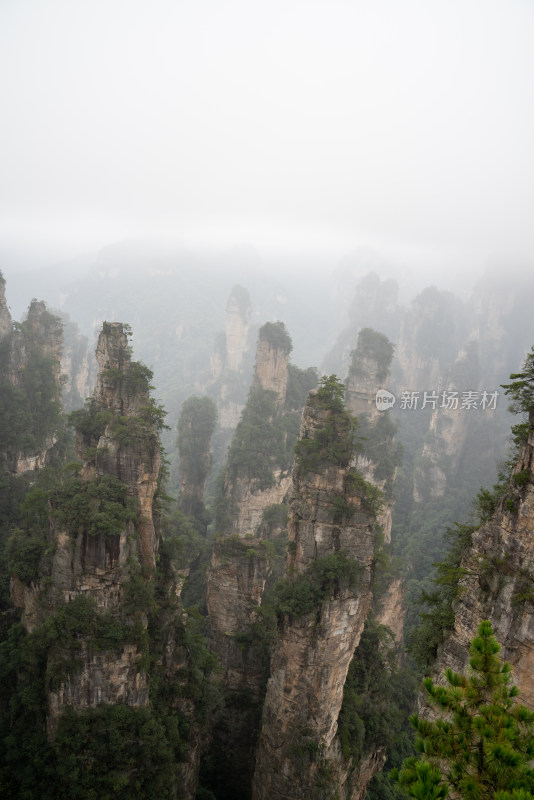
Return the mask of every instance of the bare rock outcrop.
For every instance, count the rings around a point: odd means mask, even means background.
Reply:
[[[277,567],[283,569],[282,556],[275,554],[285,543],[287,513],[286,496],[289,490],[293,443],[296,438],[301,410],[285,404],[288,381],[288,363],[291,341],[282,323],[267,323],[259,331],[255,374],[247,403],[233,438],[218,504],[220,511],[216,520],[217,531],[207,580],[208,641],[211,652],[216,655],[222,668],[218,678],[225,697],[224,725],[220,720],[214,732],[213,747],[224,754],[222,770],[217,778],[240,793],[251,784],[259,714],[267,680],[268,658],[257,638],[258,615],[267,582]]]
[[[456,671],[464,671],[469,659],[469,646],[482,619],[488,619],[502,648],[502,657],[511,663],[514,679],[520,690],[522,703],[534,710],[534,685],[532,679],[534,668],[534,518],[534,486],[532,479],[534,464],[534,436],[531,431],[528,440],[522,447],[507,490],[491,518],[483,525],[472,533],[472,541],[461,563],[460,593],[454,607],[454,628],[440,647],[433,670],[439,677],[448,666]]]
[[[219,426],[224,430],[230,431],[235,429],[245,404],[246,394],[250,378],[251,364],[251,301],[247,290],[237,284],[231,291],[226,308],[226,320],[225,331],[218,336],[210,362],[211,379],[208,391],[217,404]]]
[[[293,613],[287,612],[280,617],[278,635],[272,656],[270,676],[267,688],[253,786],[253,799],[261,800],[274,797],[305,798],[360,796],[348,790],[353,770],[342,758],[336,735],[345,682],[350,662],[358,644],[371,603],[371,568],[375,545],[374,515],[367,505],[360,483],[350,465],[350,456],[345,450],[345,457],[318,463],[311,469],[298,460],[294,466],[289,523],[289,549],[285,579],[300,587],[299,580],[307,583],[324,562],[335,571],[337,564],[356,571],[358,576],[356,582],[346,581],[339,575],[329,581],[320,602],[312,610],[305,605]],[[331,428],[335,411],[320,393],[311,393],[303,415],[299,441],[320,441],[322,431]],[[343,440],[343,432],[337,430],[338,444]]]
[[[259,330],[255,374],[243,422],[244,432],[238,428],[234,441],[236,449],[229,452],[236,464],[227,474],[223,491],[230,511],[224,523],[219,529],[220,537],[215,543],[208,579],[207,597],[209,637],[213,651],[233,676],[228,678],[233,688],[238,688],[237,672],[241,663],[242,683],[250,688],[251,682],[250,669],[244,662],[244,648],[235,641],[235,637],[248,629],[254,620],[254,610],[260,604],[266,581],[271,571],[270,559],[266,555],[261,527],[265,510],[269,507],[282,505],[291,481],[288,469],[284,471],[274,457],[270,466],[270,475],[259,478],[244,460],[254,458],[251,447],[258,447],[257,459],[262,458],[259,449],[264,443],[242,443],[243,437],[248,437],[248,428],[258,422],[256,407],[269,409],[270,419],[264,421],[271,426],[278,426],[284,413],[283,407],[288,379],[288,363],[291,341],[282,323],[268,323]]]
[[[401,645],[403,638],[405,614],[404,595],[404,582],[402,578],[396,578],[391,581],[383,598],[381,598],[380,609],[377,615],[377,621],[389,629],[393,635],[394,642]]]
[[[285,330],[283,323],[267,323],[260,329],[256,357],[256,363],[254,381],[254,385],[259,386],[265,390],[275,392],[279,402],[284,403],[287,388],[289,355],[291,351],[291,341]]]
[[[389,417],[389,411],[379,411],[376,401],[377,391],[387,388],[394,351],[393,345],[385,335],[370,328],[365,328],[359,332],[357,346],[353,352],[346,384],[346,401],[348,410],[359,418],[360,431],[362,435],[362,452],[357,456],[356,467],[363,477],[386,494],[379,516],[378,521],[383,531],[384,542],[388,545],[391,541],[392,521],[392,489],[396,473],[396,469],[386,478],[381,476],[379,462],[385,448],[388,452],[388,460],[394,463],[398,454],[394,439],[395,427]]]
[[[14,580],[13,601],[23,608],[23,621],[30,631],[43,620],[43,614],[54,612],[76,615],[78,634],[75,653],[69,640],[57,644],[49,653],[49,668],[53,673],[59,669],[59,676],[50,686],[48,698],[48,731],[53,737],[60,716],[67,707],[82,710],[102,704],[124,703],[133,707],[149,705],[147,675],[140,663],[142,656],[142,632],[147,623],[146,609],[125,611],[125,599],[134,582],[143,583],[153,574],[159,542],[154,506],[160,470],[159,424],[161,420],[159,407],[149,397],[149,371],[141,364],[132,362],[126,327],[119,323],[105,323],[97,345],[99,372],[93,401],[85,411],[77,413],[77,447],[85,460],[78,477],[64,478],[67,488],[59,488],[50,508],[49,546],[52,555],[44,557],[42,568],[48,575],[29,587]],[[95,647],[94,630],[114,625],[116,644],[109,642],[110,634],[103,633],[104,642]],[[36,314],[30,323],[35,326],[41,324]],[[73,662],[71,667],[56,666]]]
[[[411,392],[438,389],[444,369],[454,361],[459,350],[466,338],[468,331],[463,305],[453,294],[429,286],[415,298],[408,312],[404,315],[399,334],[396,354],[402,373],[396,387],[399,393],[404,390]]]
[[[248,341],[250,326],[251,307],[248,292],[240,286],[235,286],[230,295],[226,310],[226,365],[229,370],[237,371],[242,367],[244,355],[248,349]]]
[[[429,427],[426,435],[419,462],[414,474],[414,500],[420,503],[436,497],[443,496],[451,479],[457,472],[469,431],[473,426],[473,417],[478,411],[463,406],[463,400],[471,393],[474,397],[479,398],[479,378],[478,343],[473,341],[461,349],[455,361],[448,370],[440,392],[433,394],[438,398],[433,400],[433,409]],[[486,423],[492,411],[484,409]]]

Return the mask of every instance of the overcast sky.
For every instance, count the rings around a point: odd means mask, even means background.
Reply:
[[[196,242],[250,242],[260,247],[330,250],[338,256],[361,244],[409,254],[440,253],[442,258],[479,261],[502,254],[534,255],[534,2],[527,0],[173,0],[0,0],[0,251],[56,243],[74,251],[139,234],[161,234]]]

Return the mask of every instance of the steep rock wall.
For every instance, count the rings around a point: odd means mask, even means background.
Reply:
[[[5,290],[6,282],[1,272],[0,273],[0,340],[1,340],[12,332],[12,318],[7,305]]]
[[[254,608],[260,604],[266,581],[271,571],[270,561],[261,550],[262,542],[261,524],[264,510],[269,506],[282,504],[289,488],[290,476],[273,466],[272,484],[262,488],[261,483],[238,465],[232,477],[227,478],[223,492],[231,502],[231,512],[224,526],[221,539],[215,543],[212,561],[208,577],[207,598],[209,635],[212,647],[224,666],[232,664],[234,676],[231,682],[234,689],[238,683],[235,673],[236,665],[243,662],[243,648],[237,645],[233,637],[247,630],[254,619]],[[279,346],[268,337],[273,328],[277,334],[281,331],[270,323],[260,329],[257,347],[256,364],[252,393],[255,388],[276,394],[276,403],[273,408],[273,414],[280,414],[287,386],[289,350],[285,340]],[[244,684],[250,688],[250,674],[244,663],[241,670]],[[290,339],[283,330],[284,339]],[[256,558],[256,550],[260,555]]]
[[[211,379],[208,391],[217,404],[219,427],[229,432],[235,429],[245,404],[246,395],[251,369],[251,302],[247,290],[237,284],[231,291],[226,308],[226,320],[225,331],[217,338],[210,362]]]
[[[443,372],[455,359],[460,348],[465,341],[469,330],[464,307],[460,301],[450,293],[430,287],[419,294],[414,300],[409,310],[405,313],[400,329],[396,353],[400,368],[401,374],[396,383],[397,392],[406,391],[420,391],[438,389]]]
[[[64,342],[61,364],[61,371],[63,376],[62,399],[63,408],[67,412],[82,407],[86,398],[92,394],[95,386],[98,366],[93,354],[90,350],[87,337],[83,335],[77,325],[65,315],[62,319],[63,324]]]
[[[460,580],[460,594],[455,606],[454,628],[440,648],[433,670],[438,677],[448,666],[456,671],[464,671],[469,659],[469,646],[481,621],[487,618],[491,623],[496,637],[502,647],[501,656],[512,664],[513,678],[520,690],[522,703],[534,710],[534,684],[532,680],[534,669],[534,536],[534,485],[531,480],[534,466],[534,436],[532,432],[521,450],[518,461],[512,475],[509,488],[491,519],[472,534],[472,542],[461,564],[463,576]]]
[[[349,411],[356,416],[363,415],[359,427],[363,426],[362,453],[358,454],[356,461],[356,468],[365,478],[382,491],[386,488],[386,479],[377,477],[380,468],[368,452],[371,436],[382,448],[386,447],[391,452],[395,451],[394,438],[394,426],[379,433],[379,428],[384,421],[384,417],[389,415],[389,411],[379,411],[376,402],[377,391],[385,389],[388,384],[394,348],[385,335],[371,329],[367,328],[360,331],[356,348],[353,352],[348,375],[346,381],[346,404]],[[384,541],[387,545],[391,542],[392,520],[392,489],[396,470],[389,478],[389,496],[382,505],[378,520],[383,531]]]
[[[371,570],[375,541],[373,514],[367,509],[361,493],[347,479],[350,469],[349,462],[342,466],[330,465],[302,474],[298,466],[294,467],[288,534],[289,546],[286,575],[289,581],[293,576],[307,573],[317,559],[342,552],[359,567],[358,586],[350,588],[340,584],[332,587],[328,597],[314,611],[298,616],[285,615],[280,625],[272,657],[259,742],[253,788],[253,800],[277,797],[298,798],[347,797],[350,768],[342,759],[336,737],[338,717],[343,697],[343,688],[352,656],[358,644],[371,603]],[[328,425],[332,412],[324,406],[318,393],[311,393],[303,415],[299,440],[312,439],[317,431]],[[343,522],[335,512],[341,499],[349,511]]]
[[[19,475],[42,468],[46,462],[50,451],[56,443],[62,383],[60,366],[63,343],[63,332],[60,320],[48,312],[43,301],[32,300],[26,320],[21,324],[13,323],[5,300],[5,281],[0,272],[0,380],[3,398],[3,412],[5,416],[0,447],[0,461],[4,469],[13,475]]]
[[[401,310],[398,304],[398,286],[396,281],[389,279],[381,280],[375,272],[369,272],[358,280],[349,310],[349,325],[339,336],[335,344],[325,358],[322,365],[322,370],[327,374],[335,373],[339,375],[347,373],[350,365],[353,349],[356,347],[358,332],[367,327],[377,328],[396,340],[401,316]],[[352,281],[347,275],[341,284],[343,296],[342,305],[346,302],[347,289]]]
[[[288,351],[271,343],[267,338],[263,337],[260,332],[257,350],[254,383],[265,390],[271,391],[275,392],[279,401],[283,402],[285,398],[287,386],[289,353]]]
[[[232,442],[220,501],[228,506],[226,517],[217,520],[217,533],[207,580],[208,640],[211,652],[216,655],[222,668],[219,678],[225,698],[225,709],[214,730],[213,746],[223,764],[217,777],[236,798],[249,797],[259,713],[266,680],[265,655],[251,632],[257,620],[266,584],[272,572],[275,555],[275,540],[284,536],[286,515],[284,503],[291,481],[284,453],[290,428],[283,427],[289,416],[299,413],[284,407],[287,383],[290,340],[282,325],[268,323],[259,332],[255,373],[249,398]],[[270,508],[275,510],[275,518],[267,525],[264,515]],[[272,447],[275,440],[281,449]]]
[[[93,406],[101,416],[102,433],[78,434],[78,448],[86,458],[80,473],[80,489],[100,478],[117,479],[130,499],[131,513],[122,530],[112,533],[86,528],[78,523],[70,529],[61,516],[52,512],[48,541],[53,552],[48,576],[38,586],[24,587],[18,582],[14,583],[13,597],[15,604],[23,607],[23,621],[30,631],[43,619],[43,615],[65,604],[67,609],[80,598],[93,602],[96,615],[106,612],[108,618],[129,626],[123,610],[125,587],[138,570],[146,578],[153,573],[159,541],[154,516],[153,502],[160,470],[160,450],[156,424],[147,413],[151,408],[146,371],[132,363],[126,332],[121,323],[105,323],[96,348],[99,371]],[[60,716],[67,707],[82,710],[103,703],[125,703],[131,706],[147,706],[149,702],[147,676],[139,664],[141,653],[137,634],[111,649],[95,648],[87,637],[82,636],[76,648],[74,668],[61,672],[61,678],[49,688],[48,732],[53,736]],[[70,655],[70,645],[64,645],[49,656],[49,665]],[[137,617],[141,628],[146,627],[146,614],[142,611]],[[94,612],[84,606],[87,615]],[[101,519],[106,526],[105,512]]]
[[[492,411],[462,408],[463,393],[475,392],[478,399],[479,380],[478,343],[473,341],[461,349],[455,361],[448,370],[432,414],[429,427],[421,453],[420,462],[415,469],[414,482],[414,500],[419,503],[432,498],[443,496],[451,479],[457,472],[470,429],[472,429],[475,415],[483,413],[486,425]]]
[[[248,338],[250,326],[250,319],[251,307],[248,292],[241,287],[237,286],[232,290],[227,304],[226,313],[226,365],[228,369],[237,371],[242,367],[244,355],[248,349]]]

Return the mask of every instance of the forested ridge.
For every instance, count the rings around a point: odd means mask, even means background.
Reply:
[[[417,782],[444,798],[444,778],[417,765],[410,723],[421,681],[453,630],[474,536],[499,513],[517,517],[531,485],[530,462],[524,460],[532,425],[532,353],[503,388],[522,418],[513,428],[514,445],[493,488],[480,489],[473,463],[490,459],[482,444],[481,415],[463,436],[472,449],[454,465],[447,439],[429,438],[433,416],[372,412],[372,386],[395,376],[396,349],[387,337],[366,327],[352,353],[347,382],[287,363],[282,387],[263,388],[264,373],[253,381],[224,455],[213,456],[220,432],[221,397],[200,392],[184,400],[173,436],[179,479],[171,478],[159,438],[166,425],[166,410],[153,396],[153,371],[133,357],[129,325],[103,324],[97,390],[84,406],[66,414],[61,408],[61,326],[59,318],[37,303],[27,322],[13,324],[0,343],[1,472],[0,537],[1,643],[0,788],[11,797],[152,797],[216,799],[262,797],[253,774],[270,761],[257,755],[268,738],[270,682],[280,658],[280,644],[291,628],[312,625],[308,647],[319,648],[330,610],[340,597],[364,597],[364,567],[340,542],[347,531],[373,518],[369,603],[344,677],[333,752],[311,726],[297,730],[287,757],[295,769],[316,776],[310,798],[350,797],[361,780],[370,800],[415,796]],[[426,320],[420,356],[449,360],[448,381],[461,390],[477,358],[470,349],[452,363],[440,344],[444,333]],[[479,579],[492,588],[495,574],[513,576],[515,614],[532,600],[529,570],[517,578],[503,555],[485,556]],[[289,358],[292,339],[279,321],[259,329],[268,359]],[[216,585],[226,586],[230,617],[242,602],[242,610],[216,634],[209,598]],[[332,550],[307,552],[306,526],[328,525]],[[335,470],[344,470],[342,483],[327,497],[325,489]],[[314,423],[307,429],[301,412],[311,397]],[[530,786],[526,778],[509,797],[527,799]],[[353,415],[345,404],[353,395],[366,411]],[[305,488],[311,480],[316,494],[314,512]]]

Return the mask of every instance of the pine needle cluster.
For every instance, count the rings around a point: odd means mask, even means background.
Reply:
[[[534,757],[534,712],[515,702],[520,690],[512,683],[511,666],[499,658],[500,647],[488,621],[482,621],[470,649],[470,669],[467,675],[456,673],[449,669],[445,671],[446,686],[435,684],[430,677],[422,681],[429,701],[441,714],[434,722],[413,715],[411,722],[416,731],[416,747],[421,753],[421,759],[411,758],[404,762],[403,768],[393,776],[410,797],[421,800],[534,800],[534,772],[528,764]]]

